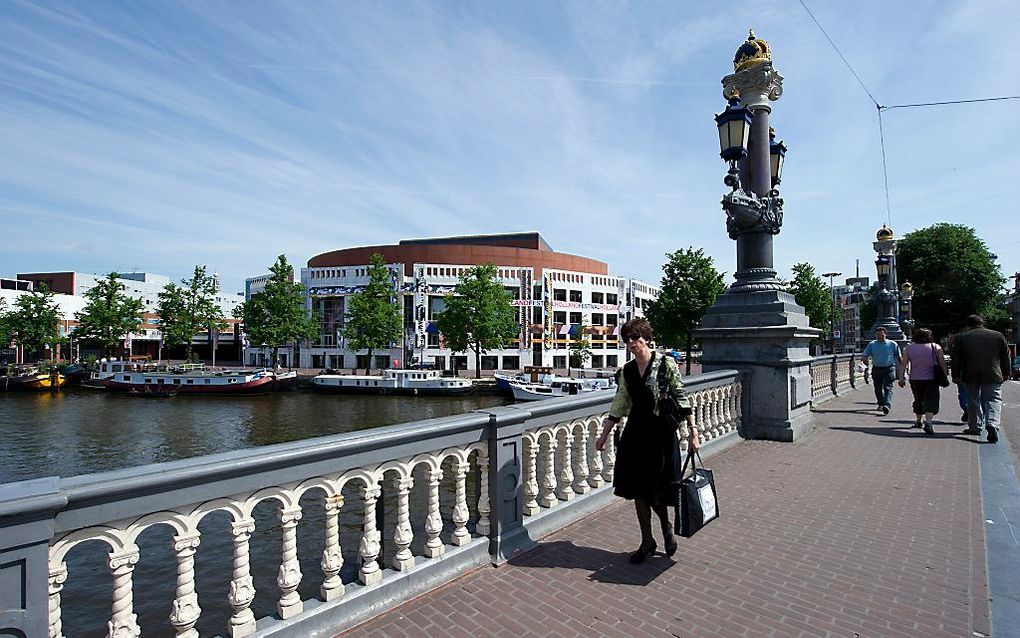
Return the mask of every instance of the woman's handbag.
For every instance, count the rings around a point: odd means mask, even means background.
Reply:
[[[658,406],[660,418],[665,426],[670,430],[679,432],[681,426],[685,420],[681,413],[681,409],[675,396],[669,390],[666,375],[666,370],[667,366],[665,357],[662,357],[657,373],[657,380],[659,392]]]
[[[934,364],[934,378],[938,383],[939,386],[944,388],[950,386],[950,381],[944,368],[936,355],[936,352],[934,344],[931,347],[931,351]]]
[[[694,460],[695,456],[701,462],[700,455],[696,450],[693,454],[688,454],[681,472],[682,477],[686,474],[687,464],[691,463],[692,475],[682,478],[679,491],[679,501],[674,520],[674,526],[683,538],[691,537],[710,522],[719,517],[717,498],[713,472],[703,467],[698,467]]]

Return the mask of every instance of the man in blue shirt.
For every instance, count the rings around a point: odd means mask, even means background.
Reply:
[[[862,360],[870,359],[872,363],[872,376],[874,384],[874,390],[879,410],[885,415],[889,413],[891,404],[894,380],[896,376],[896,366],[900,357],[899,347],[897,343],[887,340],[885,328],[878,327],[875,332],[876,339],[868,344],[862,354]]]

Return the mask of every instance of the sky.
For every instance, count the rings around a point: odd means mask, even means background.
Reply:
[[[728,274],[735,268],[735,244],[726,234],[720,198],[727,191],[713,115],[724,108],[720,82],[750,27],[772,46],[774,66],[784,77],[784,95],[772,105],[771,123],[789,148],[781,189],[786,219],[775,244],[775,267],[784,278],[798,261],[851,276],[859,259],[861,275],[874,277],[874,231],[888,221],[898,236],[938,222],[965,223],[997,254],[1005,276],[1020,270],[1020,227],[1014,183],[1020,178],[1018,100],[892,110],[882,114],[890,197],[887,209],[876,107],[798,0],[751,2],[663,0],[379,1],[144,1],[34,2],[3,0],[0,12],[0,277],[39,271],[147,271],[181,279],[200,263],[219,274],[226,290],[243,290],[243,278],[264,273],[280,253],[298,267],[323,251],[424,237],[538,230],[554,250],[605,260],[611,273],[658,284],[667,253],[691,246],[702,249]],[[1016,42],[1020,4],[1009,0],[942,1],[804,0],[878,102],[886,105],[1020,95]]]

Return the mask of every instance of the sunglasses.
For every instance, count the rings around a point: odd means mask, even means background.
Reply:
[[[622,337],[622,341],[626,343],[626,342],[635,341],[635,342],[640,340],[644,338],[643,337],[639,335],[627,335]]]

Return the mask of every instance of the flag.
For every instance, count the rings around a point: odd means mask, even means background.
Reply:
[[[558,333],[558,334],[562,336],[565,335],[569,335],[571,331],[571,325],[569,324],[566,324],[562,325]]]

